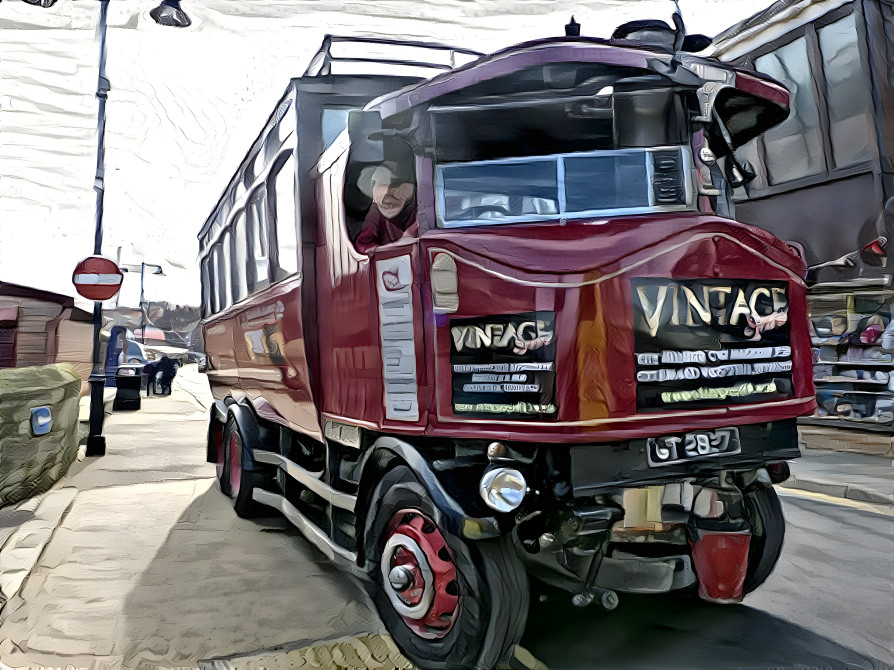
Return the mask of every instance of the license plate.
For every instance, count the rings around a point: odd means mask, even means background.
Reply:
[[[657,467],[677,463],[740,453],[741,447],[737,428],[723,428],[714,430],[696,431],[680,435],[652,438],[647,438],[647,450],[648,462],[651,467]]]

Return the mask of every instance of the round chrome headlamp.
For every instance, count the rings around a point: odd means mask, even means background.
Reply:
[[[482,477],[479,486],[480,495],[486,504],[493,509],[500,512],[509,512],[517,508],[521,504],[527,489],[526,481],[522,473],[515,469],[500,467],[487,470]]]

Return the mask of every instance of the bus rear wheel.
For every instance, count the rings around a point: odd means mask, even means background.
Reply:
[[[529,591],[526,573],[508,537],[469,543],[447,531],[435,521],[438,515],[425,488],[407,467],[399,466],[384,474],[371,498],[379,503],[365,543],[367,557],[371,559],[370,574],[377,609],[394,641],[404,654],[418,666],[424,668],[492,667],[509,655],[523,634],[529,603]]]
[[[218,475],[221,485],[221,489],[231,500],[234,509],[239,517],[253,517],[257,511],[257,505],[253,499],[253,492],[256,482],[255,473],[244,468],[246,444],[243,435],[235,418],[229,417],[224,431],[222,447],[219,451],[218,462],[222,459],[224,464],[218,466]]]

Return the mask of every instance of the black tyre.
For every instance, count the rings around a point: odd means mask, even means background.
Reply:
[[[752,530],[748,559],[748,567],[743,589],[746,594],[751,592],[763,584],[772,572],[781,554],[785,533],[785,521],[780,502],[775,490],[771,487],[762,487],[746,494],[744,498],[746,511]]]
[[[228,420],[224,429],[223,456],[224,463],[222,468],[221,479],[221,489],[231,499],[235,512],[241,517],[251,517],[256,515],[258,511],[258,505],[252,498],[253,491],[257,481],[256,473],[243,467],[244,462],[251,462],[250,456],[246,454],[247,447],[243,435],[235,418],[231,416]]]
[[[407,467],[399,466],[386,473],[376,486],[372,499],[378,505],[367,528],[365,546],[372,583],[372,594],[381,617],[396,644],[409,659],[421,668],[491,668],[508,656],[523,634],[529,606],[529,590],[527,576],[509,537],[468,543],[437,525],[439,516],[425,488]]]
[[[226,458],[227,446],[224,424],[211,418],[209,424],[207,454],[207,461],[215,463],[216,474],[220,489],[225,495],[229,496],[230,492],[229,481],[229,474],[227,470]]]

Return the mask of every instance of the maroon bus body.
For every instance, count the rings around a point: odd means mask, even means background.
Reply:
[[[419,290],[414,295],[414,328],[424,336],[417,339],[416,360],[426,362],[418,372],[420,416],[417,422],[386,421],[379,399],[383,396],[381,349],[378,334],[374,279],[370,275],[368,261],[353,254],[348,238],[327,239],[321,254],[342,246],[353,281],[318,289],[324,308],[319,313],[322,395],[319,404],[323,418],[362,424],[370,429],[441,437],[556,442],[610,441],[709,427],[786,418],[812,411],[811,347],[806,327],[792,330],[795,396],[783,405],[755,404],[728,407],[721,414],[714,409],[668,412],[656,417],[636,412],[631,276],[722,278],[758,277],[789,282],[792,323],[805,322],[805,286],[791,266],[791,253],[769,234],[753,227],[695,213],[684,216],[570,222],[562,227],[552,224],[472,230],[430,230],[422,232],[419,240],[405,240],[373,255],[373,260],[410,253]],[[473,420],[452,414],[449,329],[433,313],[427,260],[440,251],[458,258],[464,270],[458,289],[461,311],[450,316],[460,318],[499,313],[522,313],[540,309],[556,311],[558,414],[555,421],[539,422]],[[611,305],[610,311],[599,311],[597,304]]]
[[[526,573],[572,592],[577,606],[596,600],[612,610],[619,591],[658,592],[691,587],[713,602],[737,601],[764,581],[779,558],[785,525],[772,485],[787,477],[786,460],[799,456],[795,419],[815,408],[803,262],[768,232],[721,216],[715,152],[726,143],[725,166],[738,168],[732,151],[788,114],[789,92],[770,79],[692,56],[622,41],[564,38],[519,45],[426,80],[333,76],[325,65],[293,83],[201,232],[208,378],[216,401],[209,422],[208,461],[217,463],[220,484],[240,514],[252,514],[259,503],[279,509],[337,564],[369,578],[382,619],[404,653],[422,667],[489,667],[511,655],[524,627],[528,601]],[[476,109],[477,99],[499,99],[502,78],[537,70],[560,79],[568,65],[618,67],[648,92],[656,82],[699,104],[686,121],[686,143],[671,146],[673,177],[691,189],[681,205],[636,212],[532,217],[513,223],[447,226],[438,159],[429,148],[414,151],[418,234],[361,254],[351,242],[358,223],[349,192],[365,143],[433,134],[434,115]],[[293,156],[299,268],[285,271],[285,222],[278,219],[275,169]],[[326,109],[346,112],[349,131],[323,141]],[[463,351],[494,351],[498,341],[519,355],[476,359]],[[473,400],[475,393],[508,398],[516,391],[527,401]],[[381,124],[377,133],[358,129],[370,115]],[[257,198],[267,198],[266,214],[249,213]],[[703,344],[689,344],[684,331],[691,327]],[[519,360],[503,367],[474,361]]]

